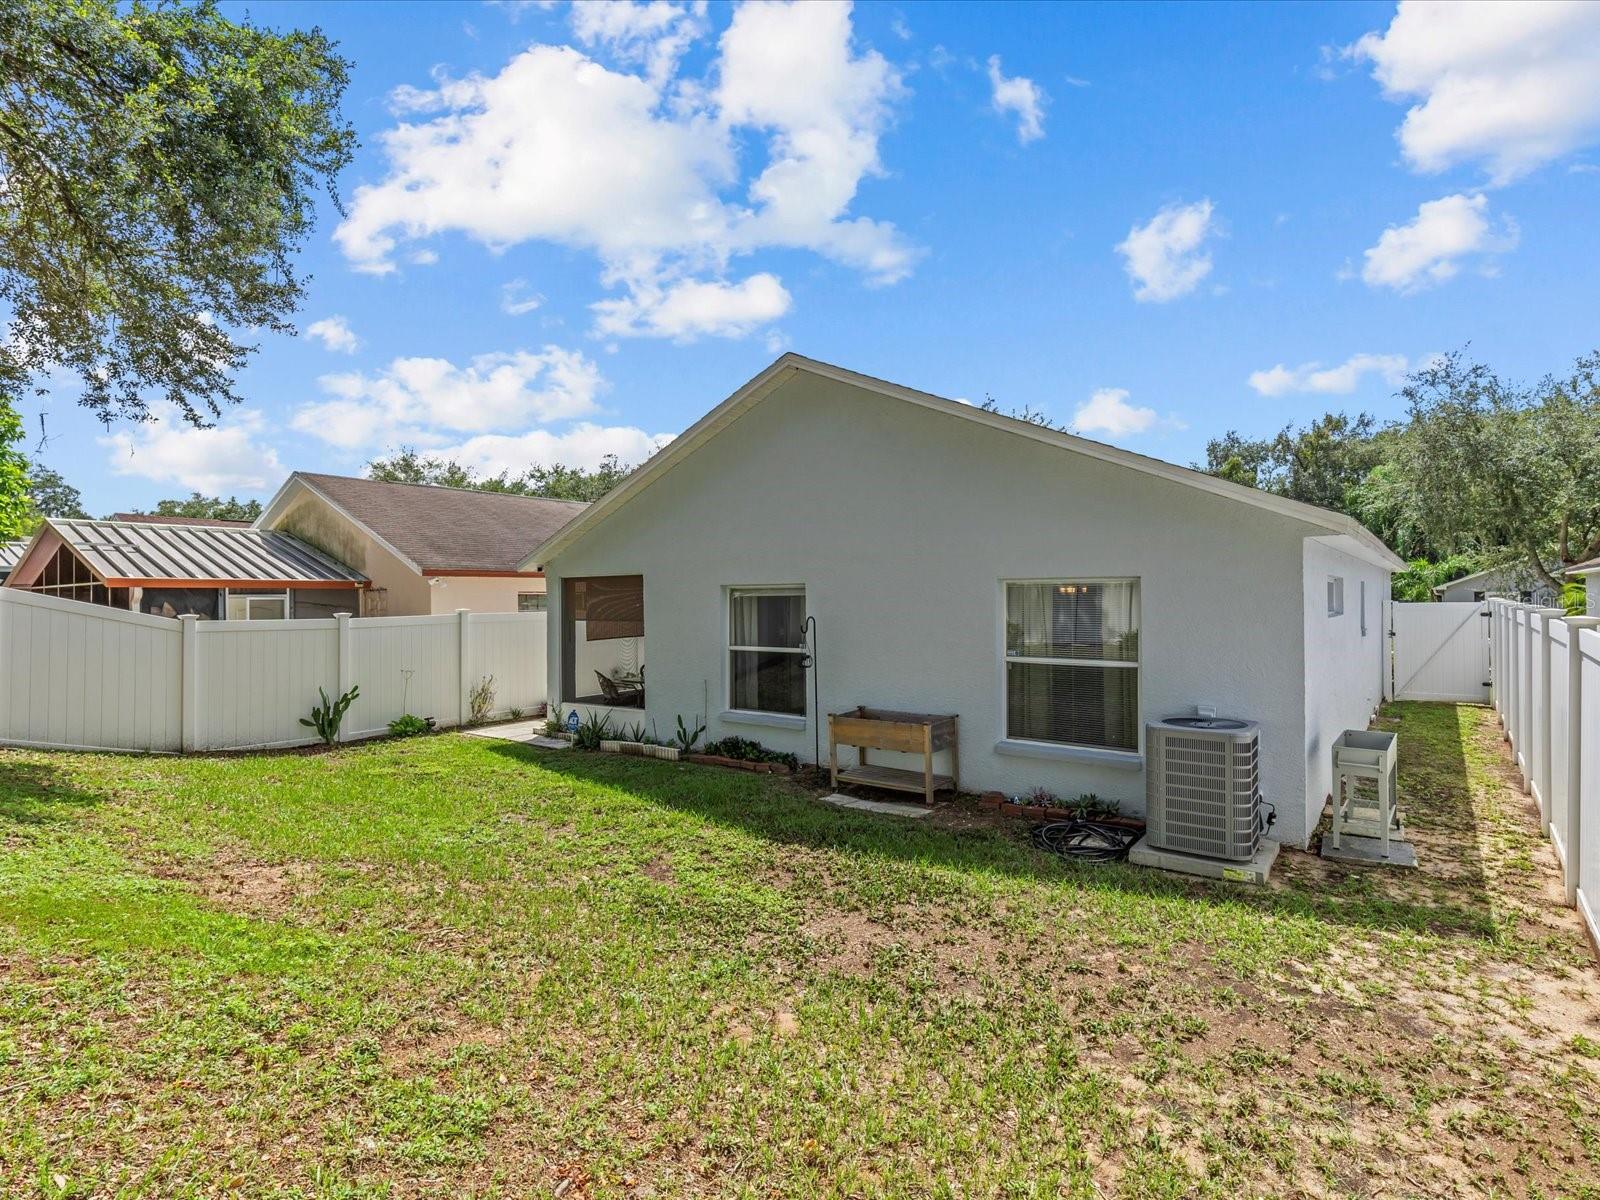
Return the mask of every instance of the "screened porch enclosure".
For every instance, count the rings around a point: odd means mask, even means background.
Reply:
[[[645,704],[644,607],[642,575],[569,578],[562,581],[562,699],[566,702],[641,709]]]

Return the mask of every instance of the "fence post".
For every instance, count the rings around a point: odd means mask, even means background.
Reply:
[[[1582,669],[1581,630],[1600,627],[1600,617],[1566,617],[1569,629],[1568,668],[1567,734],[1568,778],[1566,849],[1564,885],[1566,902],[1570,906],[1576,906],[1582,840],[1582,762],[1583,715],[1581,711],[1582,693]],[[1600,763],[1589,764],[1590,769],[1600,769]]]
[[[9,627],[11,618],[9,605],[15,601],[12,592],[0,587],[0,663],[12,663],[10,644],[11,638]],[[10,711],[9,688],[0,683],[0,738],[10,737]]]
[[[471,612],[468,608],[456,609],[459,623],[459,704],[458,723],[462,726],[467,726],[470,714],[470,622]]]
[[[1536,609],[1533,615],[1538,617],[1537,642],[1539,695],[1533,697],[1532,709],[1535,717],[1535,726],[1532,739],[1530,771],[1544,836],[1550,837],[1552,772],[1551,729],[1554,718],[1550,665],[1552,649],[1550,631],[1552,621],[1566,617],[1565,609],[1548,607]]]
[[[198,617],[192,613],[179,617],[181,630],[180,659],[180,715],[181,749],[190,753],[198,748],[199,699]]]
[[[337,695],[342,698],[353,685],[351,678],[352,674],[351,613],[336,613],[337,631]],[[337,739],[342,742],[344,738],[344,727],[342,723]]]
[[[1519,639],[1521,659],[1519,670],[1519,728],[1517,746],[1519,752],[1522,787],[1525,794],[1532,795],[1534,757],[1532,741],[1533,733],[1533,666],[1534,640],[1533,608],[1524,607],[1522,635]]]

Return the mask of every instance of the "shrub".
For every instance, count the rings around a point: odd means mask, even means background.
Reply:
[[[550,711],[545,723],[545,734],[552,737],[563,736],[566,732],[566,725],[560,708],[556,707]]]
[[[424,718],[407,713],[389,723],[388,728],[391,735],[399,737],[413,737],[432,731],[435,726],[434,718]]]

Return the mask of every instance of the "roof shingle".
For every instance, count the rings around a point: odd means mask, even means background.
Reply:
[[[295,476],[345,511],[427,573],[478,572],[519,573],[521,562],[528,554],[587,507],[586,503],[419,484],[397,483],[297,471]]]

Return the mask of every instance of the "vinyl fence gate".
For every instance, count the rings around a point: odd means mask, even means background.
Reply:
[[[1445,701],[1485,703],[1489,698],[1490,664],[1490,625],[1488,605],[1483,602],[1418,603],[1396,602],[1391,605],[1393,696],[1400,700]]]

